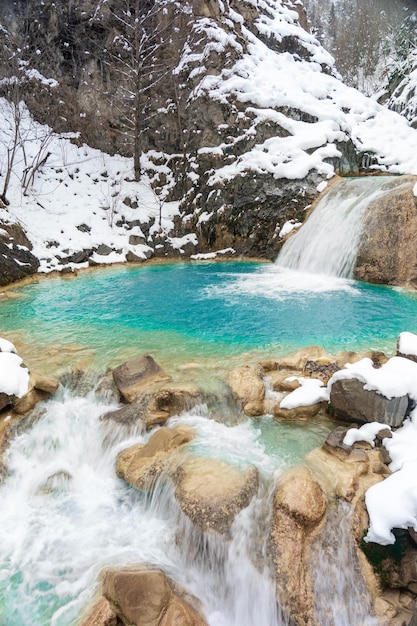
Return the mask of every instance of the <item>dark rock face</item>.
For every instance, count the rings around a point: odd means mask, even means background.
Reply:
[[[37,272],[39,265],[39,261],[30,251],[32,247],[23,230],[18,224],[0,224],[0,228],[5,233],[0,235],[0,285],[4,286],[22,279]]]
[[[389,399],[382,395],[374,391],[365,390],[362,382],[354,378],[349,379],[335,381],[332,385],[330,395],[330,403],[336,416],[341,419],[363,423],[377,421],[397,428],[402,423],[407,412],[409,400],[407,396]]]

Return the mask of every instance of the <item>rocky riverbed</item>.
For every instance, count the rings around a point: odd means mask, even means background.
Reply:
[[[409,623],[417,590],[417,549],[414,530],[395,530],[396,546],[380,546],[362,541],[370,523],[364,497],[368,489],[391,475],[390,458],[383,443],[414,409],[411,397],[388,398],[377,391],[366,389],[366,382],[358,376],[344,377],[343,373],[366,362],[370,371],[382,373],[398,360],[416,368],[414,354],[407,354],[410,336],[398,341],[398,356],[389,358],[381,352],[328,354],[320,348],[313,346],[284,357],[261,362],[258,366],[243,365],[230,371],[228,378],[229,400],[242,421],[269,413],[276,421],[291,420],[305,422],[317,415],[334,420],[334,429],[321,447],[310,452],[301,464],[291,468],[280,476],[273,490],[267,526],[269,558],[275,573],[277,598],[293,624],[321,626],[321,615],[315,599],[315,564],[318,552],[328,552],[329,521],[343,502],[348,509],[348,521],[357,588],[362,589],[364,607],[376,615],[377,623],[392,626]],[[196,435],[191,427],[170,425],[170,418],[204,402],[206,393],[201,389],[179,384],[148,355],[139,355],[108,372],[97,384],[96,394],[115,397],[120,407],[102,415],[101,419],[109,425],[150,433],[146,444],[136,444],[119,451],[114,472],[132,486],[157,498],[168,488],[193,533],[200,538],[218,536],[227,545],[235,518],[265,486],[257,468],[251,467],[242,470],[210,457],[191,455],[187,447]],[[189,626],[206,623],[199,600],[190,596],[159,569],[143,562],[135,566],[106,568],[100,584],[102,596],[81,621],[83,625],[106,626],[120,624],[167,626],[180,623]],[[2,457],[9,442],[16,434],[31,426],[42,413],[41,402],[55,393],[61,381],[29,371],[25,389],[2,391],[1,430]],[[9,377],[27,369],[16,354],[13,344],[2,339],[0,361],[9,359]],[[373,423],[378,419],[381,423],[373,440],[365,441],[359,436],[348,442],[346,435],[353,424]],[[78,385],[84,375],[77,373]]]

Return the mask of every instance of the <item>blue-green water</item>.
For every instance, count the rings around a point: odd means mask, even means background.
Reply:
[[[320,345],[329,351],[375,349],[394,352],[397,335],[402,331],[417,331],[417,295],[413,292],[325,277],[321,278],[280,269],[276,266],[251,263],[214,263],[194,264],[179,263],[132,267],[116,267],[82,273],[73,279],[51,278],[21,287],[18,292],[25,297],[6,299],[0,303],[0,327],[3,333],[15,335],[23,330],[26,342],[59,346],[73,344],[91,349],[98,362],[109,364],[121,353],[149,351],[162,361],[179,363],[191,360],[224,359],[252,351],[263,354],[278,355],[309,345]]]
[[[190,446],[190,453],[217,457],[238,467],[257,466],[265,488],[236,521],[223,569],[219,568],[215,550],[195,559],[189,545],[178,544],[178,537],[185,537],[173,499],[148,498],[116,478],[114,469],[117,452],[135,442],[145,443],[146,434],[133,438],[123,430],[110,434],[100,416],[114,407],[91,395],[79,398],[61,389],[31,430],[13,438],[6,459],[9,475],[0,488],[0,626],[75,626],[94,593],[100,570],[107,565],[143,562],[156,564],[201,600],[209,626],[285,626],[276,612],[275,586],[266,574],[269,570],[255,567],[261,553],[267,555],[266,544],[254,542],[255,535],[265,543],[268,531],[261,532],[270,506],[269,495],[277,475],[323,441],[332,425],[322,417],[308,422],[279,423],[268,416],[231,426],[212,419],[206,407],[171,419],[169,424],[182,423],[194,427],[197,436]],[[236,362],[291,352],[306,345],[318,344],[330,351],[376,348],[392,353],[400,331],[417,331],[417,299],[413,293],[283,270],[276,266],[251,263],[176,264],[118,267],[82,273],[74,278],[47,278],[12,290],[21,297],[4,297],[0,304],[0,333],[34,345],[44,368],[75,367],[80,360],[90,364],[111,365],[130,353],[151,352],[169,371],[191,362],[201,363],[200,378],[222,375]],[[187,370],[195,383],[196,363]],[[349,622],[353,626],[369,622],[359,618]],[[347,623],[342,613],[336,626]],[[327,596],[335,594],[330,584]],[[345,562],[339,569],[344,576]]]

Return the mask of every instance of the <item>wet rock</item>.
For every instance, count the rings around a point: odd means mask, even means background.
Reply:
[[[109,568],[104,571],[102,585],[103,595],[109,602],[113,610],[125,626],[206,626],[205,620],[194,607],[191,602],[197,605],[197,601],[186,594],[180,588],[167,578],[161,570],[153,566],[141,565],[136,565],[124,567]]]
[[[146,392],[140,395],[130,404],[109,412],[102,416],[101,420],[113,420],[119,424],[141,426],[147,430],[151,430],[155,426],[165,424],[170,417],[178,414],[189,409],[203,401],[202,394],[199,388],[189,387],[174,387],[164,388],[154,392]]]
[[[257,468],[250,468],[244,471],[239,470],[215,459],[206,457],[189,458],[178,467],[174,475],[175,495],[182,510],[196,527],[203,532],[214,531],[222,535],[229,536],[232,523],[237,513],[248,506],[253,497],[257,493],[259,484],[259,476]]]
[[[356,263],[355,278],[372,283],[398,285],[410,287],[417,287],[417,254],[415,243],[417,236],[417,200],[412,191],[417,178],[412,176],[401,176],[387,182],[384,187],[386,192],[370,204],[364,217],[363,230]]]
[[[235,397],[246,414],[250,416],[258,416],[264,414],[265,384],[255,368],[251,366],[245,365],[229,373],[227,381]]]
[[[0,267],[0,285],[7,285],[22,279],[37,272],[40,264],[38,259],[31,253],[32,245],[20,225],[14,224],[0,223],[0,256],[1,260]]]
[[[308,560],[308,551],[313,538],[318,531],[320,523],[324,520],[327,504],[326,496],[318,483],[307,469],[301,466],[291,470],[285,474],[279,482],[274,495],[272,524],[269,542],[274,562],[277,594],[285,610],[291,617],[295,624],[301,624],[310,626],[318,625],[314,614],[314,585],[311,578]]]
[[[148,386],[164,381],[172,379],[154,360],[150,355],[140,355],[124,363],[113,370],[113,379],[118,390],[123,399],[130,403]]]
[[[408,409],[409,401],[408,396],[394,397],[390,399],[374,391],[364,389],[364,384],[356,378],[336,380],[331,386],[330,397],[330,403],[336,417],[342,419],[362,423],[377,421],[397,428],[403,421]]]
[[[119,453],[117,457],[116,468],[117,476],[138,489],[147,490],[152,490],[157,480],[163,472],[167,470],[171,464],[175,467],[174,461],[176,452],[185,444],[189,443],[194,437],[193,429],[182,426],[174,428],[163,427],[156,431],[146,444],[137,444],[126,449]]]

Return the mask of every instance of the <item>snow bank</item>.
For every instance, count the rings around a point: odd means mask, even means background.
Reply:
[[[290,393],[280,402],[280,407],[286,409],[291,409],[303,406],[309,406],[316,403],[329,400],[329,393],[327,387],[324,386],[322,381],[318,379],[311,379],[300,377],[291,377],[287,380],[297,380],[301,386]]]
[[[398,351],[402,354],[412,356],[417,356],[417,336],[413,333],[407,332],[403,332],[399,334],[398,347]]]
[[[0,392],[9,395],[13,395],[20,398],[28,392],[29,380],[29,372],[27,368],[21,366],[23,362],[21,358],[16,354],[12,352],[2,352],[0,354]],[[1,341],[7,341],[2,339]]]
[[[66,267],[84,267],[89,263],[73,263],[66,259],[79,251],[97,249],[103,244],[114,251],[108,255],[94,254],[94,261],[101,263],[124,262],[129,251],[140,258],[148,258],[150,248],[145,236],[143,242],[137,243],[138,229],[132,225],[138,222],[151,224],[150,235],[159,231],[167,237],[173,227],[173,218],[178,212],[178,202],[167,202],[155,193],[147,176],[139,182],[133,181],[133,160],[119,155],[109,155],[85,145],[79,146],[72,142],[73,135],[57,135],[48,127],[34,121],[23,105],[21,134],[26,137],[24,158],[19,147],[7,196],[10,203],[7,209],[0,209],[0,219],[6,223],[17,222],[23,226],[33,246],[32,252],[40,261],[40,272],[60,271]],[[7,148],[12,140],[13,127],[11,106],[5,100],[0,98],[0,163],[7,160]],[[44,142],[49,153],[46,163],[36,174],[33,184],[24,196],[20,182],[26,163],[30,163],[37,155]],[[160,169],[167,177],[166,166],[153,166],[155,173]]]

